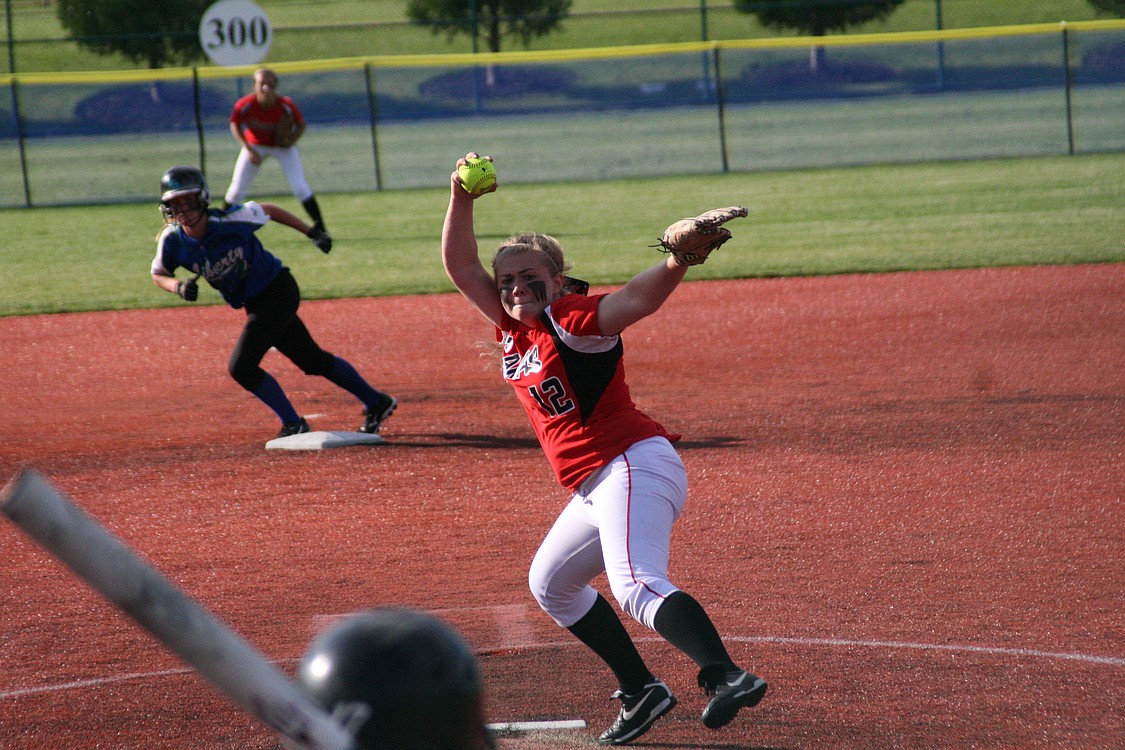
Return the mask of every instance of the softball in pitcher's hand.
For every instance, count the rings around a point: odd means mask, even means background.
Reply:
[[[493,162],[488,157],[470,157],[465,160],[466,163],[459,165],[457,170],[458,178],[462,186],[467,192],[478,195],[495,190],[497,185],[497,176]]]

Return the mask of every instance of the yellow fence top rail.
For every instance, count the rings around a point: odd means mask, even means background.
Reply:
[[[768,49],[901,44],[1033,35],[1057,34],[1064,30],[1083,31],[1125,30],[1125,19],[1104,20],[921,31],[847,35],[727,40],[555,50],[413,55],[383,55],[272,63],[268,66],[283,74],[332,71],[367,66],[385,68],[430,67],[462,67],[476,65],[596,60],[691,53],[728,49]],[[142,81],[191,79],[196,74],[201,80],[249,76],[259,65],[234,67],[212,66],[130,70],[29,73],[0,75],[0,82],[9,86],[13,83],[47,84],[128,83]]]

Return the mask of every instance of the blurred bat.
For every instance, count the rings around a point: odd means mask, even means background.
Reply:
[[[206,679],[235,704],[285,738],[292,747],[302,750],[352,750],[353,736],[258,651],[141,558],[33,470],[23,470],[0,492],[0,510],[23,530]]]

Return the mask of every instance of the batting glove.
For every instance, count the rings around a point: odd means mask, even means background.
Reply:
[[[198,287],[196,278],[192,278],[185,281],[178,281],[176,285],[176,293],[186,301],[196,301],[198,297]]]
[[[319,223],[315,223],[307,233],[307,236],[312,239],[314,243],[325,255],[331,251],[333,242],[331,236],[323,228]]]

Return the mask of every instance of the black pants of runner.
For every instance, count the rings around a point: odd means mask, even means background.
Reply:
[[[283,268],[271,284],[260,294],[247,300],[245,307],[248,319],[228,361],[228,370],[233,379],[248,391],[254,391],[261,382],[264,372],[259,365],[270,348],[275,347],[306,374],[326,376],[333,370],[335,355],[320,348],[297,313],[300,302],[300,291],[295,279],[287,268]]]

